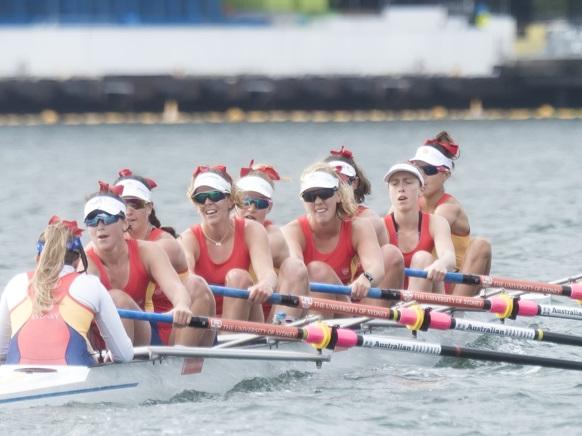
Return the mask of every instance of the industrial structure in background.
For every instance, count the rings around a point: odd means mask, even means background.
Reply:
[[[0,0],[0,41],[3,59],[0,65],[0,113],[36,113],[48,110],[58,113],[101,112],[162,112],[169,107],[184,112],[225,111],[235,108],[245,110],[399,110],[443,107],[448,109],[491,108],[582,107],[582,29],[574,24],[582,17],[582,2],[567,0],[547,2],[541,0],[451,1],[307,0]]]

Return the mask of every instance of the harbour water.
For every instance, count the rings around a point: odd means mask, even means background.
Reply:
[[[275,164],[289,180],[278,183],[272,219],[282,225],[303,212],[298,196],[298,180],[302,169],[342,144],[352,150],[374,186],[369,205],[383,215],[389,206],[382,176],[389,166],[412,156],[417,145],[446,128],[461,145],[461,155],[448,189],[463,202],[470,216],[473,233],[491,239],[494,248],[493,275],[545,280],[559,279],[582,271],[582,243],[579,236],[582,216],[581,174],[582,150],[577,143],[582,137],[582,122],[544,120],[534,121],[230,124],[1,127],[0,132],[1,191],[0,240],[4,253],[0,261],[0,282],[3,286],[13,274],[32,268],[36,237],[52,214],[81,220],[84,197],[97,189],[97,180],[112,181],[120,168],[129,168],[159,182],[154,194],[157,213],[163,223],[181,231],[199,219],[185,194],[192,170],[199,164],[225,163],[233,176],[251,160]],[[447,434],[542,434],[552,432],[577,435],[582,420],[577,406],[582,397],[580,373],[558,370],[442,360],[435,366],[397,365],[381,357],[358,362],[341,373],[323,369],[314,373],[289,372],[277,378],[247,380],[223,396],[186,391],[172,402],[125,406],[114,395],[110,403],[93,406],[75,404],[16,413],[0,410],[0,434],[183,434],[197,432],[208,434],[380,434],[389,432]],[[572,347],[527,343],[497,338],[476,338],[473,346],[565,358],[582,359],[582,352]],[[538,325],[556,332],[582,334],[579,322],[537,319]]]

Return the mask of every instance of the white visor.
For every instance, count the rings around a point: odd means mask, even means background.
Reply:
[[[231,193],[231,184],[225,179],[219,175],[215,173],[211,172],[205,172],[200,174],[195,178],[194,185],[194,193],[200,186],[207,186],[215,189],[221,192],[226,193]]]
[[[126,205],[122,202],[117,199],[110,196],[103,195],[99,195],[92,198],[85,204],[84,211],[84,220],[94,211],[99,210],[103,211],[111,215],[117,215],[121,213],[126,214]]]
[[[147,202],[151,202],[151,192],[149,188],[143,183],[136,179],[123,179],[116,184],[116,186],[121,185],[124,187],[122,197],[133,197],[141,199]]]
[[[406,163],[400,163],[392,166],[384,176],[384,180],[387,184],[394,173],[402,172],[406,172],[414,175],[420,182],[421,187],[425,186],[424,185],[424,180],[419,170],[414,166],[410,164]]]
[[[434,166],[444,166],[448,168],[448,169],[452,169],[453,165],[452,160],[448,158],[435,148],[431,146],[422,146],[417,149],[415,156],[409,161],[422,161]]]
[[[256,192],[270,199],[271,199],[273,194],[274,190],[270,183],[261,177],[250,175],[242,178],[237,182],[237,186],[241,191],[246,192]]]
[[[332,168],[340,167],[340,173],[346,176],[351,178],[356,176],[356,171],[354,167],[348,163],[343,161],[335,160],[337,161],[330,161],[329,164]]]
[[[301,181],[301,187],[300,194],[310,189],[315,188],[338,188],[339,184],[339,180],[335,177],[327,172],[321,171],[314,171],[304,176]]]

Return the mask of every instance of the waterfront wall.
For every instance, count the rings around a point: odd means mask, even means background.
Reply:
[[[307,75],[329,76],[434,75],[461,77],[491,76],[496,66],[512,58],[516,23],[509,17],[494,17],[483,30],[472,27],[463,19],[448,16],[444,8],[391,8],[379,16],[325,18],[304,24],[244,27],[232,26],[149,26],[124,27],[106,26],[83,27],[67,26],[21,26],[0,28],[0,46],[2,50],[0,77],[64,79],[74,77],[94,78],[112,75],[137,76],[165,75],[184,76],[230,76],[257,75],[275,77],[301,77]]]

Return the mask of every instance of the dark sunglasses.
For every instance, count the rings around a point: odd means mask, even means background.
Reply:
[[[425,175],[430,176],[435,175],[440,172],[446,172],[446,167],[441,166],[425,165],[423,166],[418,166],[417,168],[423,171]]]
[[[311,203],[315,202],[316,198],[320,198],[322,200],[326,200],[330,198],[334,195],[338,188],[322,188],[320,189],[304,192],[300,195],[305,202]]]
[[[249,207],[253,204],[257,210],[262,210],[267,209],[270,205],[271,204],[270,200],[266,199],[259,198],[245,197],[243,203],[245,207]]]
[[[145,208],[148,203],[144,200],[140,199],[124,199],[126,205],[130,207],[135,210],[139,210]]]
[[[85,219],[85,224],[89,227],[97,227],[100,221],[105,225],[109,225],[115,223],[123,217],[120,215],[111,215],[107,213],[102,212],[92,216]]]
[[[227,194],[223,192],[217,191],[209,191],[207,192],[203,192],[196,194],[192,196],[193,201],[198,204],[204,204],[208,198],[215,203],[222,200],[226,198]]]

